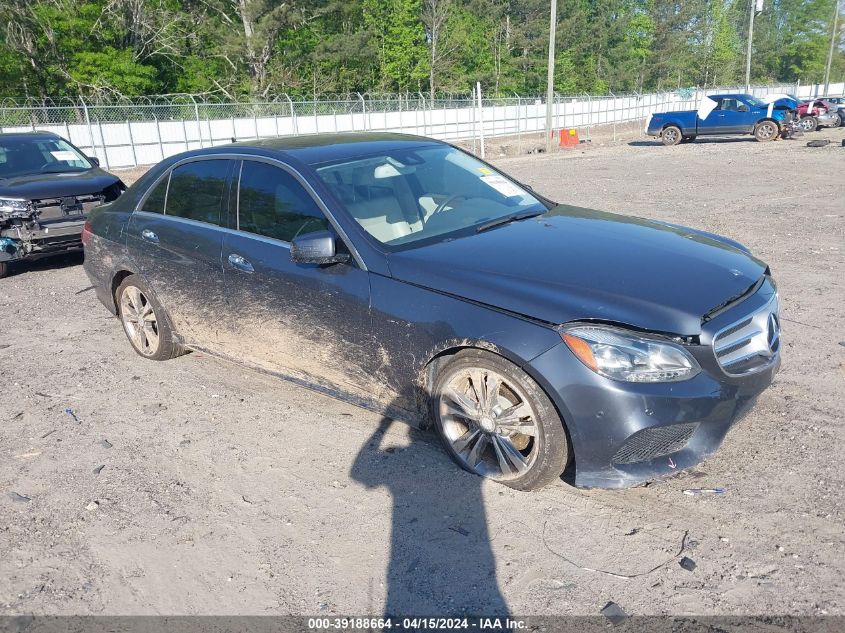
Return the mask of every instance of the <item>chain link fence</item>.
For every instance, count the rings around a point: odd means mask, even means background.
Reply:
[[[48,130],[63,136],[92,156],[96,156],[106,168],[131,167],[153,163],[179,152],[245,140],[291,135],[343,132],[386,131],[411,133],[449,141],[479,141],[483,138],[534,135],[545,131],[546,103],[542,96],[504,95],[482,96],[481,105],[473,94],[444,94],[432,99],[423,94],[358,94],[322,95],[309,101],[282,95],[262,101],[225,101],[189,95],[168,95],[94,101],[79,99],[14,100],[0,98],[0,132]],[[669,109],[694,109],[703,94],[722,92],[745,92],[744,87],[722,87],[703,90],[692,88],[668,92],[595,95],[554,95],[553,127],[583,129],[588,137],[593,127],[645,121],[652,112]],[[818,93],[819,86],[770,85],[753,87],[751,92],[758,96],[780,92],[809,97]],[[844,84],[831,85],[830,93],[845,93]]]

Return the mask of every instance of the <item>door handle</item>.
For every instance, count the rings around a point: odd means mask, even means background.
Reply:
[[[241,256],[233,253],[228,256],[228,261],[231,266],[239,270],[250,273],[254,273],[254,268],[251,263]]]
[[[144,229],[141,233],[141,237],[145,240],[154,243],[158,243],[159,239],[156,233],[148,229]]]

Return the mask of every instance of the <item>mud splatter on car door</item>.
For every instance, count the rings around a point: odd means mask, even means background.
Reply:
[[[208,346],[214,344],[217,329],[214,325],[223,306],[222,291],[223,274],[220,261],[225,213],[227,177],[235,161],[215,159],[194,161],[177,166],[167,180],[162,180],[133,215],[129,225],[127,244],[131,256],[167,311],[183,341],[190,345]]]
[[[292,175],[274,165],[244,160],[240,176],[236,229],[224,235],[222,255],[227,308],[219,329],[220,351],[225,355],[270,371],[299,376],[310,382],[370,399],[377,399],[368,372],[373,363],[372,331],[369,311],[370,291],[369,274],[353,262],[324,265],[291,262],[289,242],[297,236],[329,228],[328,222],[317,204]]]

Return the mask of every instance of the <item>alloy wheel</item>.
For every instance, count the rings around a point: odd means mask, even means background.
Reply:
[[[769,140],[773,138],[776,134],[776,129],[774,125],[767,122],[763,122],[758,129],[758,137],[762,140]]]
[[[481,368],[462,369],[449,379],[439,398],[439,411],[444,435],[459,460],[469,469],[483,476],[498,480],[512,479],[521,476],[531,468],[537,455],[540,438],[536,414],[521,388],[496,372]]]
[[[678,139],[678,134],[674,128],[668,128],[663,134],[666,140],[670,144],[674,144]]]
[[[140,289],[135,286],[129,285],[124,290],[121,296],[120,307],[121,318],[124,328],[134,347],[144,356],[153,356],[158,351],[160,340],[158,321],[153,307],[149,300]]]

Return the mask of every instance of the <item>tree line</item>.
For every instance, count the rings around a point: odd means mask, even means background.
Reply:
[[[0,96],[54,97],[99,94],[140,95],[174,93],[213,94],[228,98],[263,97],[284,93],[298,96],[358,92],[467,92],[477,80],[491,93],[538,94],[545,90],[550,0],[3,0],[0,4]],[[554,89],[561,94],[619,92],[742,83],[750,0],[559,0]],[[752,81],[821,82],[832,35],[834,0],[765,0],[764,10],[755,20]],[[830,81],[843,81],[845,62],[840,24]]]

